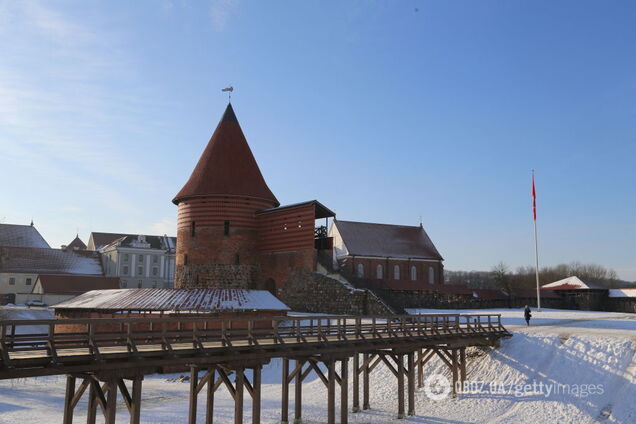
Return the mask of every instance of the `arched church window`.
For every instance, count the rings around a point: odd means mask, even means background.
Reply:
[[[394,268],[394,278],[395,280],[399,280],[400,278],[400,269],[399,265],[395,265]]]
[[[416,279],[417,281],[417,270],[415,266],[411,266],[410,273],[411,280],[415,281]]]
[[[360,264],[357,264],[357,277],[361,278],[364,277],[364,267],[362,263],[358,263]]]
[[[429,284],[434,284],[435,282],[435,272],[433,266],[429,267],[428,274]]]
[[[378,264],[376,268],[376,275],[377,279],[382,279],[383,277],[383,266],[380,264]]]

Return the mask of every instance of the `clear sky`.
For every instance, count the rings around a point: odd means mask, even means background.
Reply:
[[[512,267],[533,264],[530,169],[537,171],[540,257],[543,266],[572,261],[595,262],[615,269],[622,278],[636,281],[636,4],[632,1],[318,1],[27,1],[0,0],[0,221],[26,224],[33,218],[38,229],[54,247],[71,241],[77,230],[85,242],[90,231],[175,234],[176,208],[170,201],[188,177],[228,102],[220,88],[234,85],[233,106],[269,187],[283,204],[316,199],[336,211],[339,219],[417,225],[420,217],[451,270],[486,270],[502,260]]]

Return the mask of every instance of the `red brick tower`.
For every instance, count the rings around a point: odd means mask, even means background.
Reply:
[[[258,253],[258,235],[256,211],[279,206],[279,202],[267,186],[242,131],[232,107],[229,103],[226,110],[188,181],[172,201],[178,206],[176,274],[175,284],[177,288],[209,287],[230,288],[255,288],[260,278],[260,269]]]

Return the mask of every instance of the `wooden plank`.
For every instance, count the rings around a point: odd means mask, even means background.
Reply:
[[[326,363],[328,370],[328,380],[327,387],[328,397],[327,401],[328,417],[327,424],[335,424],[335,385],[336,381],[335,376],[335,360],[330,360]]]
[[[135,377],[132,382],[132,394],[130,416],[130,424],[140,424],[141,399],[142,395],[142,383],[143,377]]]
[[[261,420],[261,394],[262,366],[258,365],[253,368],[253,379],[252,383],[253,387],[252,404],[252,424],[260,424]]]
[[[75,388],[76,378],[71,375],[67,376],[65,396],[64,405],[63,420],[63,424],[72,424],[73,418],[73,413],[74,407],[73,402],[73,398],[75,394]]]
[[[451,360],[452,368],[452,393],[453,397],[457,397],[457,392],[456,387],[457,389],[458,375],[458,370],[459,366],[458,361],[458,349],[453,348],[455,349],[451,349],[451,354],[452,362]]]
[[[363,355],[364,370],[363,368],[363,410],[366,410],[370,408],[369,397],[369,373],[370,373],[368,364],[369,360],[369,354],[365,353]]]
[[[243,415],[244,387],[244,368],[239,368],[234,372],[236,373],[235,390],[235,394],[234,398],[235,402],[234,423],[237,424],[243,424]]]
[[[304,364],[304,360],[296,360],[296,365],[295,370],[296,374],[295,381],[295,394],[294,401],[295,405],[294,412],[294,424],[301,424],[302,418],[302,385],[303,375],[302,371]]]
[[[404,359],[402,354],[397,354],[396,357],[397,365],[397,369],[395,373],[397,376],[398,385],[397,383],[398,397],[398,414],[397,419],[404,419],[404,409],[405,404],[404,399],[404,369],[403,359]]]
[[[87,424],[96,424],[97,402],[97,396],[96,391],[99,387],[96,382],[91,377],[89,380],[90,389],[89,387],[89,393],[87,411]]]
[[[105,424],[116,424],[116,414],[117,392],[117,384],[115,379],[111,379],[106,382],[107,391],[106,398],[104,416],[105,414]]]
[[[353,399],[352,412],[356,413],[360,411],[359,400],[359,354],[356,352],[353,357]]]
[[[415,353],[410,351],[407,355],[407,382],[408,404],[408,416],[415,416]]]
[[[196,424],[197,418],[197,400],[198,394],[197,390],[198,380],[198,373],[199,369],[194,366],[190,366],[190,382],[189,401],[189,405],[188,424]]]
[[[348,366],[349,359],[347,358],[341,361],[341,378],[340,387],[341,399],[340,403],[341,411],[341,424],[348,424]]]
[[[206,424],[213,424],[214,400],[214,394],[218,386],[216,386],[216,368],[217,367],[213,366],[208,369],[208,374],[210,374],[210,378],[208,380],[207,388],[206,411]],[[221,384],[220,380],[218,383]]]
[[[281,409],[281,424],[288,424],[289,422],[288,414],[289,400],[289,358],[283,358],[282,365],[282,380]]]

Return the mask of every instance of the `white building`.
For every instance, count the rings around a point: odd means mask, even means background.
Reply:
[[[174,284],[176,237],[106,233],[100,233],[92,232],[89,238],[87,249],[100,251],[105,277],[120,277],[122,288],[172,288]]]

